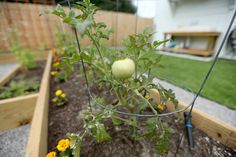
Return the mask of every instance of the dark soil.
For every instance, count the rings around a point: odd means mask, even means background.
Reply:
[[[28,69],[21,68],[11,80],[5,85],[4,86],[4,87],[8,87],[10,84],[10,83],[14,81],[14,82],[18,82],[23,80],[26,81],[33,81],[39,84],[39,86],[40,88],[40,84],[44,70],[45,64],[47,62],[43,61],[37,61],[37,66],[36,68],[27,70]],[[39,88],[37,90],[31,91],[26,93],[26,94],[38,92],[39,90]]]
[[[139,141],[134,141],[128,137],[128,131],[124,130],[123,128],[117,127],[108,126],[108,131],[112,138],[112,141],[108,142],[98,143],[92,138],[86,138],[83,142],[81,156],[84,157],[154,157],[159,156],[163,157],[165,156],[170,157],[174,156],[180,138],[183,133],[184,128],[183,122],[178,120],[173,116],[168,117],[164,117],[162,120],[168,123],[169,125],[175,132],[171,134],[169,141],[170,146],[170,150],[168,154],[162,155],[157,155],[154,145],[151,141],[147,140]],[[56,150],[56,146],[59,140],[66,137],[66,133],[76,133],[80,131],[83,126],[83,122],[81,116],[81,110],[85,109],[88,102],[86,94],[86,88],[84,78],[77,73],[74,73],[67,82],[61,83],[57,83],[52,80],[51,79],[50,101],[53,97],[54,93],[57,89],[61,89],[67,94],[68,98],[68,102],[66,105],[59,107],[50,102],[49,113],[48,136],[48,151]],[[178,153],[177,157],[231,157],[236,156],[236,151],[224,146],[224,145],[217,141],[208,137],[206,134],[196,128],[193,128],[193,135],[195,144],[195,148],[191,151],[189,150],[186,138],[184,137],[181,143]]]
[[[18,81],[23,79],[24,80],[32,80],[36,81],[40,83],[41,81],[44,70],[45,64],[47,62],[43,61],[37,61],[37,67],[33,69],[29,69],[29,70],[22,68],[11,81]],[[9,81],[8,85],[10,83]]]

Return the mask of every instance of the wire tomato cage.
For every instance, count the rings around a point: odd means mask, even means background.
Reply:
[[[169,116],[178,113],[186,111],[189,107],[190,109],[190,114],[195,104],[196,99],[198,98],[201,93],[202,89],[203,89],[205,84],[213,69],[221,51],[226,40],[228,36],[232,26],[234,20],[236,15],[236,9],[231,19],[230,23],[227,30],[219,47],[211,65],[198,90],[197,94],[193,94],[195,93],[193,91],[189,89],[184,89],[190,92],[193,96],[192,100],[185,108],[176,110],[176,111],[171,112],[167,113],[162,113],[157,115],[151,114],[144,114],[130,113],[112,109],[107,107],[107,106],[102,104],[97,101],[95,101],[96,103],[97,104],[104,109],[107,109],[117,113],[130,116],[145,117],[150,117],[159,116],[157,117]],[[87,76],[85,65],[85,63],[82,56],[80,54],[80,61],[82,65],[83,71],[84,76],[86,81],[86,87],[89,100],[89,105],[90,103],[91,98],[95,98],[91,93]],[[75,33],[79,53],[81,52],[81,48],[79,40],[77,33],[77,30],[74,26],[73,28]],[[71,10],[71,6],[69,0],[68,0],[68,4]],[[91,105],[90,106],[91,108]]]
[[[175,110],[175,111],[170,112],[166,113],[160,113],[156,115],[157,114],[145,114],[133,113],[125,112],[115,109],[110,108],[105,105],[100,103],[101,102],[96,101],[96,99],[94,95],[90,93],[92,92],[89,89],[89,93],[88,93],[90,97],[91,98],[92,98],[95,103],[102,108],[113,112],[116,113],[123,115],[129,116],[144,117],[161,117],[173,115],[178,113],[186,111],[191,105],[191,103],[184,108]],[[196,95],[189,89],[184,89],[186,90],[190,92],[191,92],[193,98]]]
[[[189,91],[193,94],[193,98],[192,100],[185,108],[176,110],[176,111],[166,113],[154,114],[145,114],[131,113],[125,112],[115,109],[108,108],[106,105],[99,103],[91,93],[88,80],[84,61],[82,55],[80,55],[80,61],[82,65],[84,78],[85,78],[86,82],[87,95],[89,100],[89,106],[92,112],[91,99],[94,99],[96,104],[97,104],[102,108],[119,114],[128,116],[145,117],[157,117],[155,116],[161,117],[173,115],[175,114],[184,112],[185,121],[185,124],[188,141],[189,147],[192,148],[194,147],[193,143],[192,132],[191,116],[193,108],[195,104],[196,99],[198,98],[208,79],[213,69],[221,51],[228,37],[234,21],[236,16],[236,10],[234,10],[233,16],[232,16],[229,24],[225,34],[224,35],[216,54],[213,59],[212,63],[210,67],[202,81],[198,91],[195,95],[191,90],[187,90]],[[79,40],[77,33],[77,28],[73,27],[76,38],[76,40],[78,48],[78,52],[81,53],[81,48]],[[72,0],[67,0],[68,5],[71,10],[71,6],[70,1],[74,1]],[[181,140],[180,141],[176,151],[176,155],[178,151]],[[137,24],[137,13],[136,15],[136,26]],[[189,108],[190,108],[189,112],[185,112]],[[119,0],[116,0],[117,4]],[[182,140],[184,134],[181,137]],[[137,31],[137,28],[134,29]],[[138,0],[137,0],[137,4],[138,4]]]

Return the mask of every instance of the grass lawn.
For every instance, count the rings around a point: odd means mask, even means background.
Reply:
[[[165,80],[174,84],[178,86],[190,89],[196,93],[200,86],[201,82],[205,76],[211,64],[211,62],[198,61],[194,60],[187,59],[174,57],[170,56],[163,56],[159,66],[152,70],[152,74],[153,74],[159,78]],[[216,64],[211,75],[208,80],[201,94],[201,96],[205,97],[211,100],[215,101],[228,107],[229,108],[236,110],[236,61],[232,61],[221,59],[219,59]]]

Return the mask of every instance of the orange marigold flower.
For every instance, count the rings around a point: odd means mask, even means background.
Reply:
[[[45,156],[48,157],[56,157],[56,153],[57,152],[53,151],[49,153]]]
[[[63,152],[68,148],[70,143],[69,140],[70,139],[62,139],[58,142],[57,149],[62,152]]]

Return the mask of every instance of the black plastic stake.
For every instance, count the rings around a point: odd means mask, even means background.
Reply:
[[[192,133],[192,127],[191,116],[190,112],[184,112],[185,123],[186,133],[187,138],[189,147],[191,149],[195,148],[194,147],[194,145]]]

